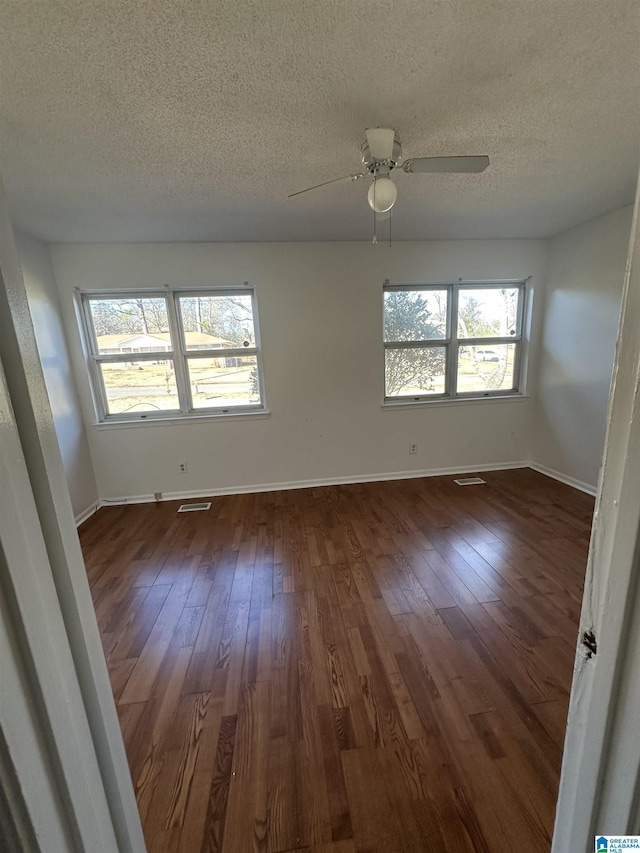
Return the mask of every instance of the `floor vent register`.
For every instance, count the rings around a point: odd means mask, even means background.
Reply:
[[[178,513],[191,512],[210,510],[211,506],[211,502],[201,502],[199,503],[195,503],[183,504],[179,507],[177,511]]]

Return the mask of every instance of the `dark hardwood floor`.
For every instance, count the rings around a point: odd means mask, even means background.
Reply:
[[[461,488],[445,477],[214,498],[210,512],[176,515],[177,503],[104,508],[81,527],[81,540],[149,852],[418,853],[429,850],[451,853],[546,853],[550,845],[593,502],[589,497],[528,469],[481,474],[488,484]]]

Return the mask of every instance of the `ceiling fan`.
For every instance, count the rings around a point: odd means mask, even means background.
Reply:
[[[456,156],[408,158],[400,165],[402,158],[402,145],[395,131],[390,128],[368,128],[366,132],[366,138],[361,147],[362,162],[364,166],[364,171],[351,174],[324,182],[290,194],[287,198],[293,198],[302,194],[337,182],[354,181],[369,176],[373,179],[368,190],[368,202],[375,215],[374,220],[388,217],[397,197],[397,188],[390,175],[393,170],[399,167],[407,174],[418,173],[481,173],[489,166],[489,156]],[[373,242],[377,242],[375,232]]]

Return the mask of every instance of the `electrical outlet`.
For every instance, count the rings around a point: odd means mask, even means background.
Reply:
[[[181,461],[183,462],[179,462],[178,467],[180,473],[187,473],[187,465],[186,461]]]
[[[413,455],[417,453],[417,444],[415,443],[410,443],[409,446],[409,455]]]

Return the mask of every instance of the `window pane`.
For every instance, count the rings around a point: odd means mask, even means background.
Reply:
[[[121,363],[104,363],[100,365],[106,391],[109,414],[138,413],[154,413],[160,411],[179,411],[180,407],[177,395],[176,379],[172,360],[155,362],[143,361],[137,363],[133,362]]]
[[[515,335],[517,331],[517,318],[519,287],[509,288],[487,288],[459,289],[458,318],[458,334],[461,338],[506,337]]]
[[[201,350],[255,346],[255,336],[251,295],[246,294],[215,296],[206,295],[200,296],[179,297],[179,303],[187,350]]]
[[[193,405],[194,409],[242,406],[261,404],[257,360],[256,356],[236,357],[226,357],[222,355],[218,358],[191,358],[188,363]]]
[[[514,368],[516,344],[494,344],[485,346],[459,347],[457,390],[459,393],[482,392],[501,390],[514,390]]]
[[[166,302],[164,298],[127,298],[90,299],[89,304],[97,341],[98,353],[108,355],[150,352],[165,352],[173,350],[169,332]]]
[[[385,393],[387,397],[400,396],[422,396],[426,394],[443,394],[445,390],[446,347],[385,349]]]
[[[427,291],[408,291],[384,291],[384,335],[385,342],[434,340],[447,338],[447,290]]]

